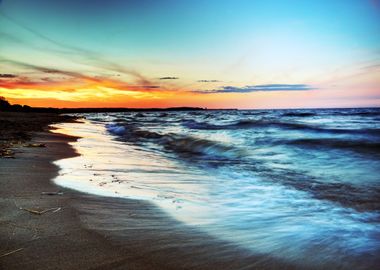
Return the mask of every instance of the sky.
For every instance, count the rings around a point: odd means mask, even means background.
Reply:
[[[215,108],[264,109],[279,108],[368,107],[380,106],[380,0],[209,0],[0,0],[0,94],[12,103],[43,107],[165,107],[188,106]]]

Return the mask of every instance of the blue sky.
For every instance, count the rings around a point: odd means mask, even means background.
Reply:
[[[320,100],[326,100],[326,89],[331,89],[331,106],[354,106],[344,101],[353,96],[351,91],[356,91],[358,96],[375,96],[379,94],[378,79],[380,60],[380,4],[379,0],[305,1],[288,0],[280,1],[220,1],[176,1],[172,0],[160,1],[147,0],[137,1],[108,0],[57,1],[49,0],[2,0],[0,6],[0,55],[1,73],[16,73],[23,76],[30,71],[31,66],[16,64],[20,62],[37,66],[75,72],[91,76],[120,76],[119,81],[135,84],[136,74],[151,84],[161,77],[179,77],[175,80],[159,81],[162,89],[175,95],[198,93],[194,98],[194,103],[208,104],[201,98],[201,93],[215,90],[216,104],[224,104],[223,87],[238,87],[273,84],[306,85],[321,93]],[[240,102],[238,97],[266,103],[262,93],[235,93],[234,102],[225,107],[246,107],[250,104]],[[358,106],[380,104],[378,99],[358,100]],[[17,99],[16,94],[10,95],[5,82],[0,94]],[[271,97],[269,107],[283,106]],[[279,91],[280,99],[286,95],[286,91]],[[323,105],[308,101],[309,106]],[[33,79],[37,78],[42,74],[32,74]],[[347,89],[347,99],[342,91]]]

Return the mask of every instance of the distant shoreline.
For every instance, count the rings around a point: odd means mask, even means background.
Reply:
[[[209,110],[205,108],[191,107],[180,107],[158,108],[62,108],[40,107],[36,107],[24,106],[16,104],[17,105],[10,105],[7,107],[0,107],[0,111],[7,112],[26,112],[49,113],[88,113],[111,112],[136,112],[163,111],[161,112],[170,111],[198,111]],[[234,109],[228,109],[231,110],[236,110]]]
[[[192,107],[181,106],[177,107],[157,108],[138,108],[116,107],[104,107],[96,108],[92,107],[86,108],[64,108],[42,107],[32,107],[27,105],[11,104],[6,100],[0,96],[0,112],[24,112],[31,113],[29,112],[44,113],[56,113],[60,114],[71,113],[95,113],[118,112],[158,112],[185,111],[253,111],[270,111],[293,110],[339,110],[362,109],[380,109],[380,107],[361,107],[353,108],[349,107],[345,108],[285,108],[263,109],[253,108],[249,109],[227,108],[214,108]]]
[[[55,108],[33,107],[21,106],[14,109],[0,109],[0,112],[12,112],[35,113],[47,113],[60,114],[83,113],[106,113],[129,112],[178,112],[201,111],[296,111],[319,110],[344,110],[367,109],[376,109],[380,110],[380,107],[371,107],[349,108],[302,108],[280,109],[240,109],[234,108],[212,109],[207,108],[187,107],[180,107],[158,108]]]

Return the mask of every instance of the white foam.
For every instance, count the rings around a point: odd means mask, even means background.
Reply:
[[[358,213],[351,209],[343,208],[330,202],[313,199],[307,193],[272,183],[265,182],[247,173],[220,168],[210,168],[207,172],[191,165],[172,160],[159,153],[147,150],[137,146],[113,140],[103,125],[87,121],[83,124],[77,123],[58,124],[56,132],[83,137],[72,144],[81,156],[61,160],[54,162],[61,168],[58,177],[54,179],[57,184],[84,192],[105,196],[147,200],[157,205],[178,220],[194,225],[215,236],[234,242],[261,253],[268,253],[282,258],[293,259],[302,258],[312,264],[322,260],[326,261],[347,260],[354,256],[374,252],[380,247],[374,235],[380,235],[380,230],[375,224],[365,221],[374,217],[367,213]],[[108,130],[115,134],[122,131],[116,126],[107,126]],[[313,248],[320,248],[317,254],[312,253]]]

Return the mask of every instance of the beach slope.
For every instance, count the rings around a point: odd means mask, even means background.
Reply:
[[[59,159],[73,157],[77,154],[69,144],[79,138],[49,132],[47,125],[54,122],[71,120],[57,115],[39,114],[0,113],[1,124],[8,127],[1,135],[3,149],[11,151],[0,159],[0,269],[141,269],[294,269],[298,268],[268,256],[258,256],[229,243],[211,237],[193,228],[174,220],[155,206],[143,201],[115,198],[106,198],[78,192],[57,186],[51,181],[59,172],[59,168],[52,162]]]

